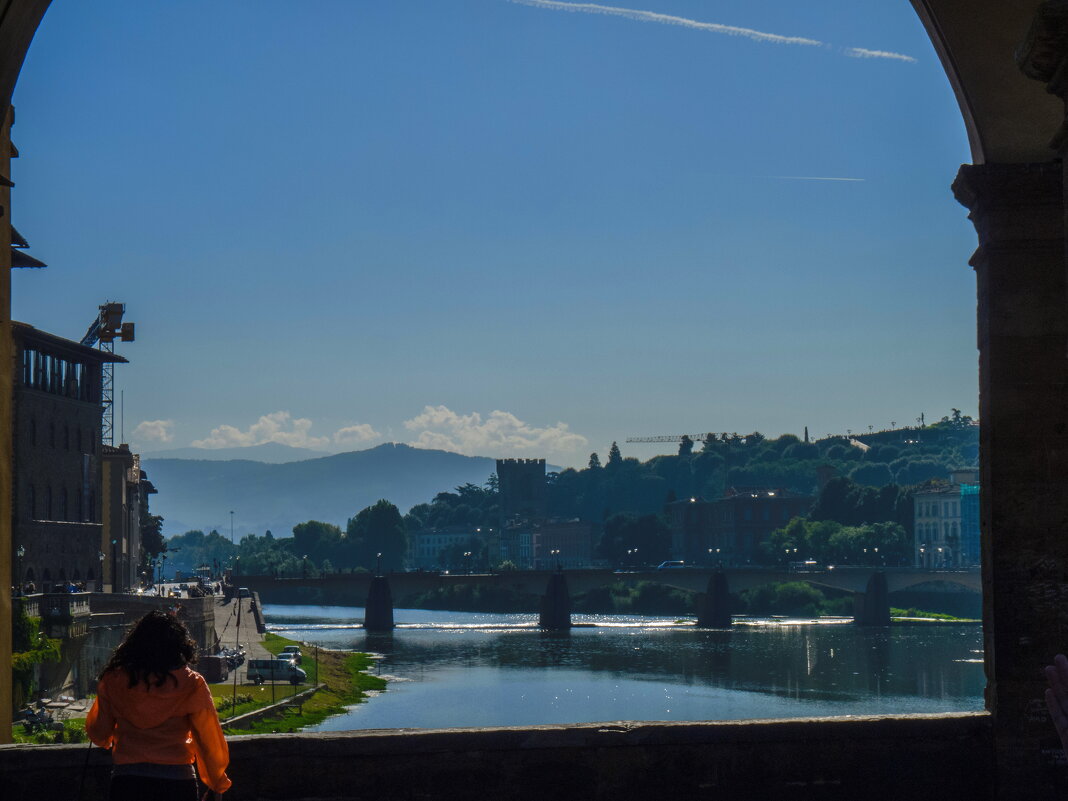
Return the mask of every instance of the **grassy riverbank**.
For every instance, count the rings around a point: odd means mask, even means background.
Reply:
[[[330,716],[343,713],[346,707],[364,700],[369,692],[385,690],[385,680],[367,673],[373,662],[368,654],[318,649],[318,659],[315,658],[315,648],[268,632],[263,643],[266,649],[277,656],[286,645],[301,645],[303,655],[302,668],[308,675],[310,681],[316,681],[323,686],[312,696],[303,702],[300,711],[289,709],[273,717],[256,722],[248,728],[229,729],[223,721],[224,730],[229,734],[249,734],[297,731],[320,722]],[[271,688],[262,686],[238,685],[238,696],[251,696],[252,701],[238,704],[237,715],[271,704]],[[229,710],[230,695],[233,691],[231,685],[212,685],[213,696]],[[289,685],[279,685],[274,691],[278,702],[293,691]]]

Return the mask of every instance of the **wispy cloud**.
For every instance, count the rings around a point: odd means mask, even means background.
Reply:
[[[814,181],[841,182],[863,182],[867,179],[862,178],[848,177],[835,177],[813,176],[772,176],[778,180]]]
[[[906,55],[890,51],[874,50],[863,48],[846,48],[843,52],[849,57],[870,59],[871,58],[897,60],[909,63],[918,63],[916,58]]]
[[[651,11],[610,6],[592,3],[573,3],[556,0],[508,0],[512,3],[549,10],[616,16],[636,21],[678,26],[700,31],[747,38],[756,42],[824,47],[826,43],[808,37],[781,35],[737,26],[706,22]],[[916,63],[916,59],[907,55],[890,51],[851,47],[839,49],[845,55],[855,58],[896,60],[909,63]]]
[[[817,46],[824,45],[820,41],[804,37],[779,35],[736,26],[705,22],[649,11],[623,8],[590,3],[568,3],[555,0],[509,0],[513,3],[545,9],[582,13],[618,16],[637,21],[679,26],[702,31],[734,36],[740,36],[756,41],[770,43]]]
[[[447,450],[468,455],[519,456],[543,456],[557,454],[570,454],[587,445],[587,439],[569,430],[567,424],[561,422],[545,427],[532,426],[510,413],[498,410],[492,411],[485,419],[477,412],[458,414],[444,405],[434,406],[427,405],[422,413],[404,423],[405,427],[417,437],[410,444],[415,447]]]

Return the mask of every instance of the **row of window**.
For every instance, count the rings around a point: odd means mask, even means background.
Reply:
[[[96,454],[97,432],[95,428],[89,430],[87,438],[81,427],[75,427],[73,434],[69,425],[64,425],[60,431],[54,422],[48,422],[48,446],[54,450],[60,447],[64,450],[74,450],[78,452]],[[36,419],[30,419],[30,443],[32,447],[38,447],[38,428]]]
[[[28,506],[29,518],[35,520],[63,521],[68,522],[96,522],[96,494],[92,491],[84,492],[70,492],[64,487],[55,493],[51,484],[45,487],[39,499],[36,485],[30,484],[28,490]]]
[[[916,511],[916,517],[959,517],[959,502],[955,501],[944,501],[940,504],[937,502],[922,502],[917,504]]]
[[[48,353],[25,347],[21,353],[20,376],[24,386],[75,399],[91,402],[100,402],[100,390],[99,381],[95,379],[95,371],[85,363],[60,358]]]
[[[939,523],[929,523],[927,524],[918,524],[916,530],[917,537],[923,540],[932,541],[938,538],[939,532]],[[957,522],[943,522],[941,531],[943,539],[955,538],[959,536],[959,528]]]

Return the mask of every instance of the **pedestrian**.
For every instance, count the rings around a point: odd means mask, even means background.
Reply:
[[[223,794],[232,784],[226,774],[229,755],[212,696],[205,679],[190,668],[195,661],[196,647],[183,624],[174,616],[155,610],[141,618],[112,655],[98,682],[98,695],[86,719],[86,730],[93,743],[112,750],[113,766],[109,801],[139,801],[148,797],[156,801],[198,801],[194,761],[201,781],[212,791]]]

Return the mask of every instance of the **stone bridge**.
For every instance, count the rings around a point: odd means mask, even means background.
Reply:
[[[889,621],[889,593],[935,582],[950,583],[980,594],[981,578],[979,569],[934,570],[919,568],[837,567],[800,571],[771,568],[690,568],[620,572],[603,569],[583,569],[560,571],[513,571],[497,573],[459,574],[420,572],[394,573],[376,578],[368,573],[334,574],[313,578],[278,578],[267,576],[243,576],[237,582],[259,593],[268,602],[302,602],[347,603],[366,607],[365,627],[376,630],[393,628],[393,598],[403,599],[425,592],[457,585],[474,585],[493,587],[541,598],[541,624],[548,629],[570,628],[570,599],[572,594],[581,594],[622,581],[630,585],[649,580],[673,588],[697,593],[698,626],[722,627],[731,625],[730,594],[770,583],[796,581],[855,594],[854,619],[863,625],[887,625]]]

